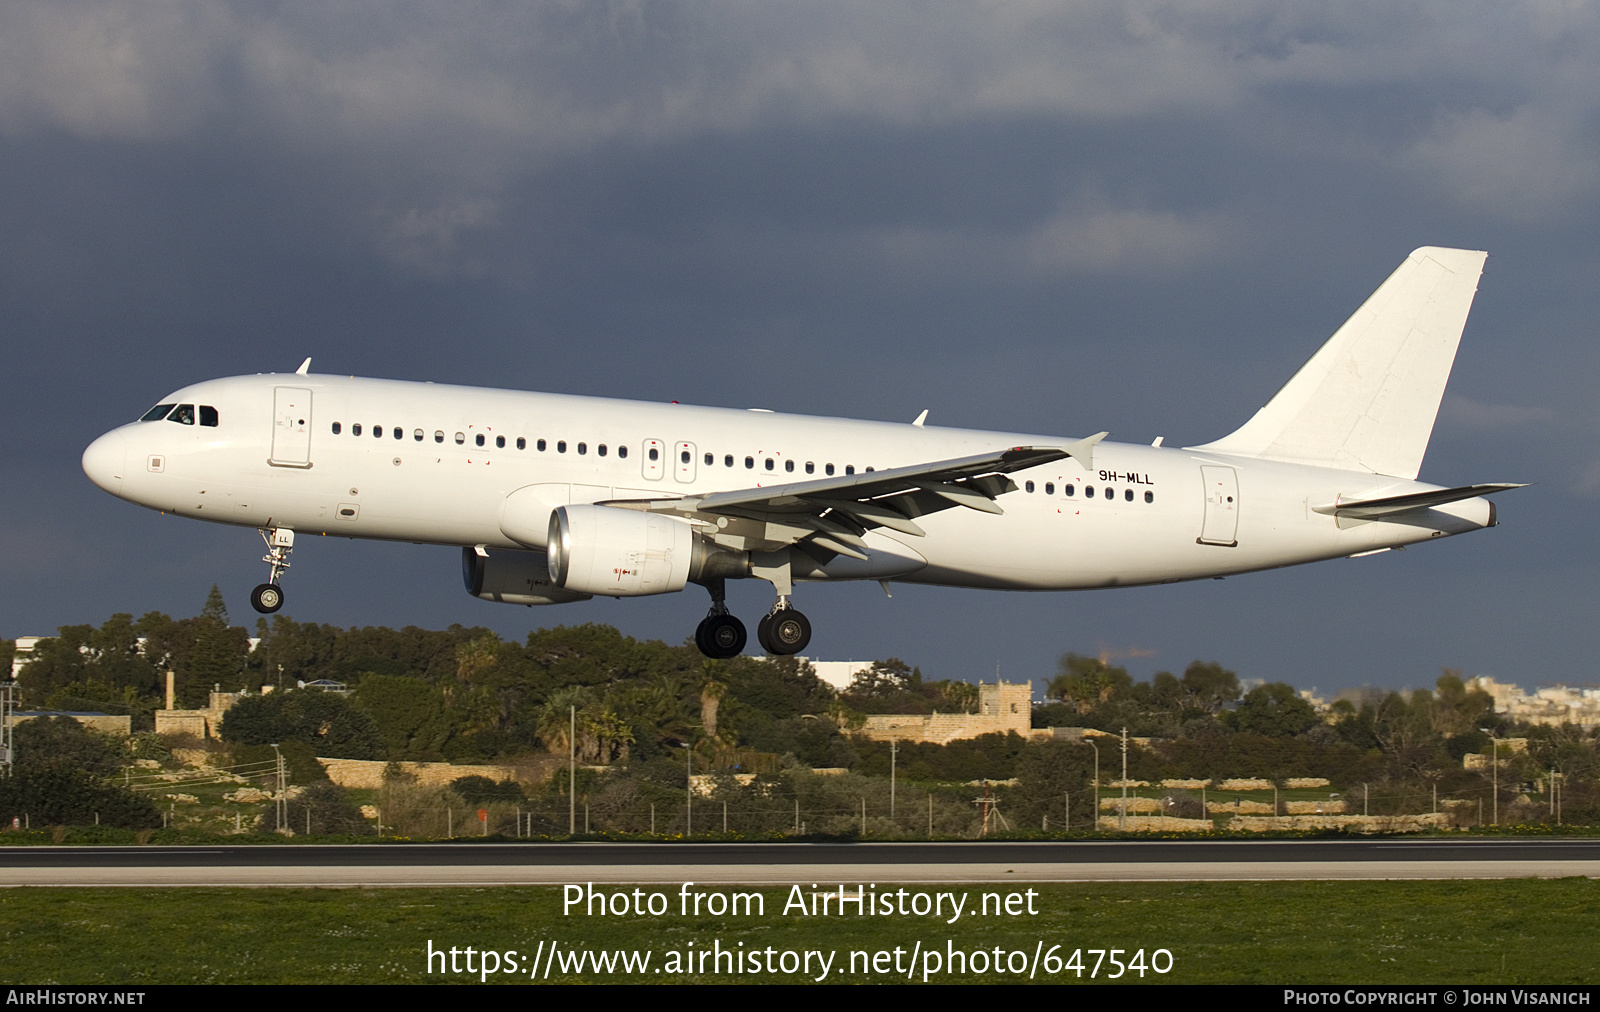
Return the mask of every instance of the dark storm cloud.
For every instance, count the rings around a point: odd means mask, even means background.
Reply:
[[[1600,642],[1574,615],[1595,601],[1587,519],[1600,489],[1591,388],[1595,370],[1598,14],[1591,4],[1226,4],[9,4],[0,18],[0,315],[14,388],[4,410],[10,483],[0,501],[5,636],[154,607],[192,614],[216,580],[236,603],[257,579],[255,534],[149,516],[92,489],[76,470],[83,444],[180,384],[220,374],[291,369],[307,353],[325,370],[909,420],[926,406],[934,423],[1183,442],[1218,437],[1260,405],[1415,245],[1487,248],[1492,254],[1423,477],[1441,481],[1536,480],[1501,503],[1504,528],[1414,552],[1201,585],[1102,595],[997,595],[907,588],[888,603],[874,587],[808,589],[819,652],[872,657],[898,653],[941,675],[1047,675],[1057,652],[1115,642],[1156,647],[1148,669],[1214,656],[1256,678],[1424,683],[1442,663],[1528,680],[1577,677]],[[527,612],[471,601],[456,588],[448,550],[317,543],[297,553],[290,598],[296,617],[349,623],[488,624],[519,636],[531,622],[610,621],[633,634],[682,639],[702,605],[688,596]],[[746,613],[766,604],[755,585],[738,590]]]

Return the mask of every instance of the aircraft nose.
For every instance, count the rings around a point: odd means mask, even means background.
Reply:
[[[82,455],[82,467],[87,476],[98,486],[111,494],[120,496],[126,456],[126,437],[118,430],[102,435],[88,446]]]

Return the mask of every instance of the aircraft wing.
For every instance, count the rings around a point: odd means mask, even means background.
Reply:
[[[734,548],[770,551],[789,545],[813,546],[837,554],[866,559],[865,531],[882,527],[917,537],[925,534],[914,518],[958,506],[995,514],[1003,513],[995,498],[1018,487],[1005,475],[1069,457],[1077,458],[1086,469],[1091,467],[1093,447],[1108,435],[1104,432],[1064,447],[1014,447],[992,453],[895,468],[783,484],[660,499],[612,500],[601,505],[680,515],[702,527],[717,542]]]

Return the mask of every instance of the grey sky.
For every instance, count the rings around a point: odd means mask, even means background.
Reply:
[[[158,516],[103,495],[77,469],[83,445],[182,384],[218,375],[291,369],[308,353],[324,371],[907,420],[929,407],[932,423],[1176,443],[1213,439],[1246,419],[1416,245],[1463,245],[1492,253],[1422,478],[1443,483],[1536,481],[1501,498],[1501,528],[1379,557],[1169,588],[1051,596],[845,586],[802,590],[820,657],[903,656],[937,677],[1047,677],[1059,652],[1140,649],[1139,674],[1201,658],[1296,685],[1429,684],[1443,665],[1529,682],[1594,680],[1596,575],[1589,525],[1600,491],[1595,400],[1600,12],[1586,3],[1208,4],[8,4],[0,15],[0,318],[11,385],[0,512],[0,635],[40,633],[122,611],[194,614],[217,581],[240,622],[264,570],[255,533]],[[682,640],[705,608],[701,593],[528,611],[468,599],[449,549],[321,541],[304,544],[288,581],[290,615],[338,624],[486,624],[519,639],[532,624],[610,621],[632,635]],[[751,584],[733,602],[751,620],[770,594]]]

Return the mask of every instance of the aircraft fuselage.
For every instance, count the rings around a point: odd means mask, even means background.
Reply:
[[[800,481],[982,453],[999,447],[1062,445],[1069,438],[358,378],[269,374],[207,381],[171,393],[161,403],[215,408],[217,425],[157,420],[127,424],[101,437],[85,453],[85,470],[106,491],[164,513],[247,527],[294,529],[297,533],[508,549],[544,548],[543,540],[514,540],[502,528],[504,506],[514,491],[529,490],[551,508],[562,504],[687,495]],[[1010,475],[1018,488],[1000,498],[1003,516],[955,508],[918,519],[925,538],[878,528],[866,536],[884,561],[867,573],[842,564],[839,576],[1015,590],[1064,590],[1162,583],[1227,575],[1393,548],[1489,526],[1494,513],[1487,499],[1474,498],[1427,510],[1410,523],[1342,524],[1313,508],[1338,501],[1438,489],[1410,480],[1215,453],[1108,442],[1096,446],[1091,471],[1072,457]]]

